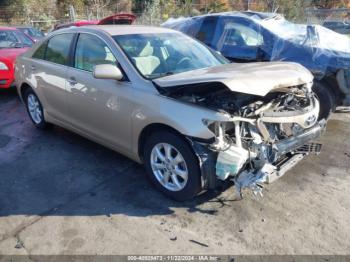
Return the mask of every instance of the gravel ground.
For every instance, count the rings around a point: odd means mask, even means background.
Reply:
[[[328,125],[327,131],[321,140],[324,145],[322,155],[308,157],[281,179],[265,188],[263,199],[256,199],[248,193],[242,201],[234,201],[234,188],[228,187],[219,192],[213,192],[202,195],[190,202],[178,203],[165,198],[152,187],[146,178],[142,167],[116,153],[63,129],[55,127],[47,131],[38,131],[31,124],[14,91],[0,91],[0,254],[20,254],[41,255],[64,254],[262,254],[349,254],[350,246],[350,114],[342,113],[334,114]]]

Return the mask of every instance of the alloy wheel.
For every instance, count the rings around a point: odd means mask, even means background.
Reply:
[[[188,169],[184,158],[180,152],[173,146],[167,143],[159,143],[154,146],[151,152],[151,165],[153,174],[161,185],[167,189],[171,191],[179,191],[185,188],[188,179]]]
[[[35,124],[39,124],[42,122],[43,118],[43,114],[41,109],[40,104],[37,98],[34,94],[29,94],[27,98],[27,104],[29,113],[31,117]]]

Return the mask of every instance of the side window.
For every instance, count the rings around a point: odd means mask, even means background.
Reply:
[[[77,44],[76,48],[75,57],[75,68],[91,72],[93,71],[94,66],[101,64],[116,64],[117,61],[111,51],[108,47],[102,40],[95,36],[87,34],[80,34]]]
[[[248,26],[240,24],[233,22],[226,22],[225,25],[222,36],[221,37],[221,42],[222,42],[224,46],[245,46],[254,47],[261,46],[263,43],[263,38],[261,34],[252,28]]]
[[[205,18],[197,34],[196,33],[196,38],[201,41],[210,46],[212,46],[212,41],[214,37],[217,23],[217,18],[215,17],[207,17],[209,18]]]
[[[47,47],[46,53],[45,60],[55,63],[64,65],[68,65],[69,63],[69,53],[70,47],[74,34],[61,34],[59,35],[53,36],[49,41]]]
[[[32,57],[33,58],[40,59],[44,59],[45,54],[47,45],[47,41],[42,44],[41,45],[34,53]]]

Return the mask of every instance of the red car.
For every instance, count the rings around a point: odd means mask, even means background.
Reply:
[[[71,23],[59,24],[54,27],[54,31],[57,30],[65,28],[73,27],[77,27],[89,25],[97,25],[99,21],[93,20],[90,21],[84,20],[80,21],[72,22]]]
[[[30,38],[20,31],[14,28],[4,27],[0,27],[0,89],[5,88],[9,88],[14,85],[14,67],[17,56],[23,53],[35,43]]]
[[[136,16],[132,14],[128,13],[119,13],[105,18],[99,21],[98,24],[99,25],[103,25],[120,24],[124,24],[129,25],[133,24],[136,19]]]
[[[136,19],[136,16],[132,14],[128,13],[120,13],[105,18],[99,21],[100,20],[92,20],[88,21],[86,20],[79,21],[63,24],[56,25],[54,29],[55,30],[72,27],[77,27],[91,25],[102,25],[121,24],[125,24],[129,25],[133,23]]]

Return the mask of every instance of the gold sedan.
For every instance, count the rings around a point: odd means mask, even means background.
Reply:
[[[238,191],[247,186],[256,191],[261,182],[271,181],[274,176],[284,173],[279,165],[282,159],[285,171],[311,151],[318,151],[318,147],[305,151],[303,147],[319,136],[325,124],[317,118],[320,105],[311,90],[313,78],[310,72],[300,65],[293,63],[266,63],[232,64],[219,54],[197,41],[179,32],[163,28],[139,26],[90,26],[60,30],[46,37],[18,59],[15,70],[18,93],[25,104],[30,118],[37,128],[45,128],[49,123],[61,126],[121,153],[136,161],[145,165],[149,178],[160,191],[175,200],[185,200],[193,197],[203,190],[214,188],[220,180],[234,180]]]

